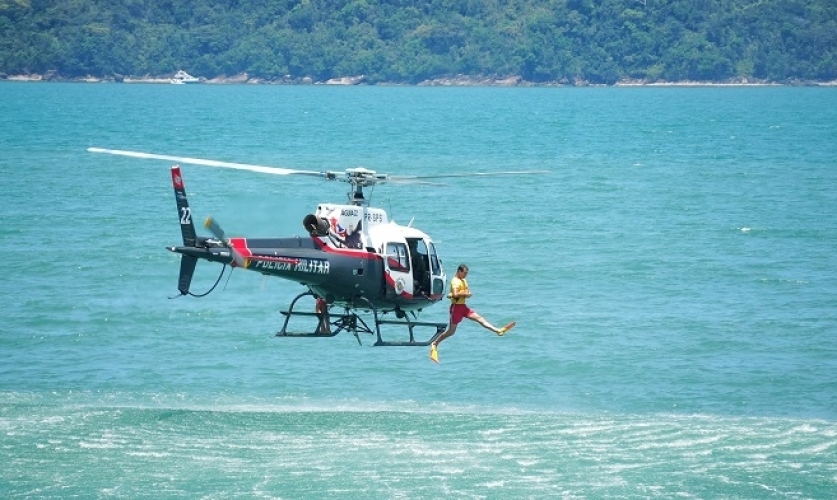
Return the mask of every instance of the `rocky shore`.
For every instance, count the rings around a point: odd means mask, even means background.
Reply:
[[[580,79],[549,82],[529,82],[518,76],[490,77],[459,75],[421,81],[416,86],[447,86],[452,87],[475,86],[519,87],[572,86],[580,87],[595,86],[609,86],[588,82]],[[88,76],[72,78],[64,77],[55,72],[40,74],[8,75],[0,72],[0,81],[107,83],[146,84],[171,84],[174,75],[150,76],[136,76],[114,75],[103,77]],[[669,86],[674,87],[723,86],[837,86],[837,81],[810,81],[793,79],[779,82],[742,78],[723,81],[679,81],[675,82],[636,80],[621,80],[612,85],[621,87],[642,86]],[[371,84],[365,76],[349,76],[321,81],[308,77],[293,77],[289,76],[273,79],[262,79],[243,73],[235,76],[221,76],[212,78],[198,77],[199,83],[208,84],[262,84],[285,85],[341,85],[346,86]],[[374,85],[413,85],[400,82],[375,82]]]

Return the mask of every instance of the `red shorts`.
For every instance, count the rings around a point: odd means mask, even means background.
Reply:
[[[452,304],[450,307],[450,321],[452,325],[458,325],[462,320],[473,312],[466,304]]]

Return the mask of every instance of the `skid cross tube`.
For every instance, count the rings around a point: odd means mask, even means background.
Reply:
[[[280,337],[293,337],[322,338],[333,337],[344,330],[353,334],[359,343],[362,344],[359,334],[364,333],[375,335],[375,346],[427,346],[438,338],[444,331],[447,325],[445,323],[419,322],[411,321],[408,315],[403,314],[404,321],[379,319],[377,308],[367,299],[361,296],[357,297],[351,307],[346,307],[344,313],[328,323],[331,327],[329,332],[321,332],[320,327],[322,320],[321,312],[293,311],[299,299],[306,296],[314,296],[313,292],[307,291],[300,294],[292,300],[287,311],[280,311],[285,317],[281,330],[274,335]],[[382,324],[407,326],[409,334],[409,341],[385,341],[382,337],[380,328]],[[287,330],[291,316],[317,317],[317,324],[313,332],[291,332]],[[416,341],[414,331],[416,326],[421,327],[435,327],[436,331],[428,341]],[[372,312],[374,329],[361,317],[353,311],[358,308]]]
[[[378,325],[383,324],[406,325],[409,332],[409,341],[383,341],[379,333],[375,346],[428,346],[440,336],[445,330],[447,325],[443,323],[421,322],[414,322],[410,321],[409,316],[404,316],[405,321],[389,320],[379,320]],[[413,329],[417,326],[428,326],[437,328],[435,333],[428,341],[416,341]]]

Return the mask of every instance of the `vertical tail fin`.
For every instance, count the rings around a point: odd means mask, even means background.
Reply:
[[[183,242],[186,247],[197,247],[197,236],[186,194],[184,184],[179,165],[171,166],[172,180],[177,206]],[[184,254],[181,258],[181,263],[178,284],[178,289],[182,295],[188,295],[192,279],[197,262],[197,258]]]
[[[184,246],[193,247],[197,246],[197,238],[191,212],[186,195],[184,183],[181,174],[179,165],[171,166],[171,171],[172,179],[179,216],[181,230]]]

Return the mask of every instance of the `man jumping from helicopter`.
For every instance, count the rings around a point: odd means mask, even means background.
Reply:
[[[448,329],[439,336],[435,341],[431,343],[430,359],[438,364],[437,345],[447,338],[455,334],[458,325],[464,317],[477,322],[485,328],[501,336],[514,327],[517,322],[513,321],[501,328],[496,328],[475,311],[466,305],[466,299],[471,297],[472,295],[466,280],[469,269],[467,265],[461,264],[457,269],[455,277],[451,279],[450,286],[450,292],[447,296],[451,299],[450,314],[450,321]]]

